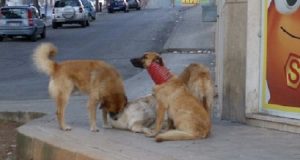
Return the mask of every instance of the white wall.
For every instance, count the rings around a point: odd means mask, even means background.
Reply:
[[[260,51],[261,45],[260,47],[261,37],[261,17],[262,9],[261,5],[262,1],[260,0],[249,0],[248,3],[248,10],[247,33],[247,59],[246,82],[246,114],[249,113],[257,113],[259,110],[259,92],[260,72]]]

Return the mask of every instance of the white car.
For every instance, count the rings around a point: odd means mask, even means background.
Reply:
[[[83,4],[82,0],[57,0],[55,3],[53,10],[53,15],[52,26],[55,30],[57,27],[61,27],[64,24],[72,24],[76,23],[81,25],[83,27],[89,26],[89,14],[87,10],[85,8]]]

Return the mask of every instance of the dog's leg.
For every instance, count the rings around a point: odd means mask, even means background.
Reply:
[[[49,83],[48,90],[49,88],[49,93],[54,100],[55,100],[56,106],[56,113],[59,125],[60,128],[65,131],[70,131],[71,129],[71,127],[67,125],[66,125],[64,116],[66,107],[69,99],[69,97],[72,91],[73,87],[72,83],[67,80],[63,79],[59,79],[55,81],[55,80],[51,78]]]
[[[112,127],[108,122],[108,117],[107,119],[108,113],[104,107],[102,110],[103,124],[103,128],[112,128]]]
[[[164,115],[166,110],[166,108],[162,102],[158,101],[157,105],[158,105],[157,109],[156,112],[157,110],[156,119],[156,124],[155,129],[151,131],[146,133],[146,136],[151,137],[153,137],[157,135],[160,131],[162,127],[164,119]]]
[[[96,113],[98,104],[98,100],[96,98],[90,97],[88,101],[89,118],[90,122],[90,130],[93,132],[97,132],[100,130],[97,128],[96,121]]]
[[[175,129],[174,123],[172,119],[168,118],[168,129],[170,130],[171,129]]]
[[[63,92],[60,92],[55,98],[57,109],[56,113],[57,115],[58,122],[61,129],[65,131],[70,131],[72,128],[69,126],[65,124],[64,113],[65,115],[65,108],[66,108],[69,97],[69,95],[67,94],[63,94]]]
[[[190,133],[184,131],[176,130],[170,130],[163,133],[159,134],[155,137],[156,142],[168,141],[185,140],[189,140],[197,138],[196,136]]]

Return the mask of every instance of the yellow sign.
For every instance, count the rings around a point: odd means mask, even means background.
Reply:
[[[180,1],[184,4],[195,4],[200,3],[200,0],[182,0]]]

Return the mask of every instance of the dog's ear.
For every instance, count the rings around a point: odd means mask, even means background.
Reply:
[[[164,63],[161,57],[156,57],[155,62],[159,64],[160,66],[164,66]]]
[[[99,109],[104,109],[106,107],[102,104],[100,104]]]
[[[106,98],[103,98],[102,103],[100,103],[99,109],[107,109],[108,105],[107,107],[108,103]]]

